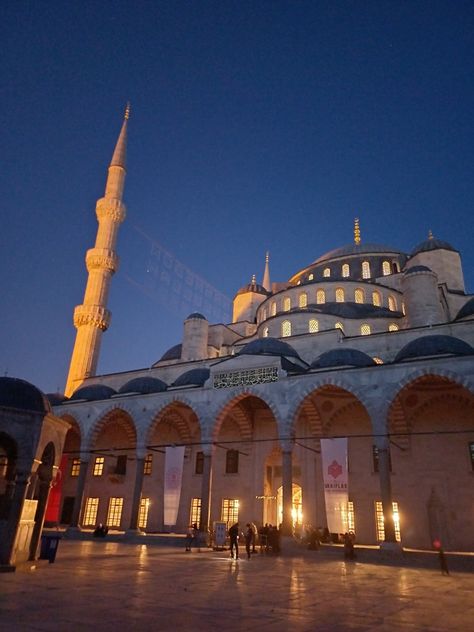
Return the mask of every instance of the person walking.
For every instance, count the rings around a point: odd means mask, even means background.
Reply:
[[[238,559],[239,557],[238,541],[239,533],[239,525],[240,524],[236,523],[231,526],[228,533],[230,538],[230,546],[231,558],[234,558],[234,547],[235,549],[235,558]]]
[[[251,558],[251,550],[252,544],[254,541],[254,533],[251,523],[246,523],[245,542],[247,555],[247,559],[250,560]]]

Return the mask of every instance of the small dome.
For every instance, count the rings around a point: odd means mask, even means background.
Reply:
[[[417,265],[411,267],[406,270],[405,269],[404,275],[406,276],[414,273],[421,272],[432,272],[432,271],[429,267],[422,265]]]
[[[63,394],[59,393],[47,393],[46,396],[51,406],[56,406],[60,405],[65,402],[68,398]]]
[[[432,251],[439,249],[443,249],[452,251],[457,252],[455,248],[452,245],[445,241],[431,237],[422,242],[415,247],[410,256],[412,257],[422,252]]]
[[[118,392],[121,394],[135,392],[143,394],[147,394],[163,392],[167,389],[167,384],[160,379],[146,376],[135,378],[129,381],[120,388]]]
[[[27,381],[11,377],[0,377],[0,406],[30,411],[45,413],[51,412],[51,406],[46,396],[35,386]]]
[[[182,346],[182,344],[177,344],[168,349],[162,356],[159,361],[159,362],[167,360],[176,360],[181,358]]]
[[[210,372],[209,368],[195,368],[197,369],[192,369],[182,374],[173,382],[172,386],[203,386],[209,377],[210,376]]]
[[[269,337],[264,338],[260,338],[246,344],[238,353],[238,355],[268,355],[283,356],[299,358],[298,354],[292,346],[275,338]]]
[[[111,396],[116,394],[116,391],[112,388],[108,386],[100,384],[95,384],[82,387],[76,390],[73,394],[70,399],[71,401],[85,399],[83,400],[96,401],[101,400],[110,399]]]
[[[249,283],[249,284],[242,287],[237,291],[236,296],[242,294],[246,293],[251,292],[267,296],[271,294],[261,285],[256,283]]]
[[[405,345],[399,352],[395,358],[395,362],[399,362],[405,360],[419,357],[450,354],[451,355],[469,355],[474,354],[474,350],[469,344],[458,338],[452,336],[442,335],[430,335],[418,338]]]
[[[345,349],[336,349],[325,352],[318,357],[311,365],[312,369],[326,368],[340,366],[368,367],[376,365],[375,361],[368,355],[356,349],[347,348]]]
[[[186,319],[186,320],[195,319],[207,320],[203,314],[196,312],[193,313],[191,313]]]
[[[474,315],[474,297],[473,297],[465,303],[459,311],[455,318],[455,320],[459,320],[466,317]]]

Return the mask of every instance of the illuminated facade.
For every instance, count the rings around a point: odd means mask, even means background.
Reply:
[[[320,439],[327,437],[348,437],[348,520],[360,543],[401,542],[406,547],[427,547],[438,536],[449,549],[474,550],[474,297],[465,292],[460,254],[449,244],[431,236],[409,252],[362,242],[357,221],[352,244],[329,251],[283,282],[271,283],[267,255],[262,285],[253,280],[235,294],[232,323],[214,325],[198,312],[185,319],[183,339],[150,367],[117,374],[94,376],[98,350],[94,341],[75,348],[67,392],[70,397],[52,396],[55,414],[71,423],[63,458],[60,521],[74,528],[102,522],[129,533],[167,531],[164,503],[166,448],[184,445],[181,492],[174,531],[183,532],[191,521],[210,529],[216,520],[282,524],[288,534],[295,522],[326,527],[326,517]],[[115,260],[114,239],[120,218],[109,211],[113,207],[122,209],[123,164],[114,167],[121,184],[105,201],[107,228],[95,248],[108,249],[107,261]],[[89,274],[97,276],[94,287],[103,288],[114,269],[102,261],[92,267],[88,262],[98,254],[87,255]],[[103,290],[89,293],[89,284],[84,304],[106,308]],[[77,336],[87,330],[88,340],[103,328],[81,321]]]

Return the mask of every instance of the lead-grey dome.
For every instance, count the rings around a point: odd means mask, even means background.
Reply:
[[[185,319],[187,320],[192,319],[196,319],[207,320],[203,314],[196,312],[193,313],[192,313]]]
[[[167,360],[173,360],[180,359],[181,357],[182,348],[182,344],[176,344],[167,350],[162,356],[159,361],[159,362]]]
[[[443,249],[452,251],[457,252],[457,251],[452,245],[445,241],[435,238],[429,238],[417,245],[412,251],[410,256],[412,257],[421,252],[425,252],[439,249]]]
[[[60,405],[69,399],[63,394],[59,393],[47,393],[46,396],[51,406],[56,406]]]
[[[389,310],[388,308],[374,305],[367,303],[357,303],[356,302],[327,302],[323,304],[311,304],[304,310],[297,310],[305,313],[310,312],[333,315],[339,317],[355,319],[372,318],[395,318],[403,315],[401,312]]]
[[[327,368],[341,366],[368,367],[376,365],[375,361],[368,355],[356,349],[350,348],[344,349],[335,349],[322,353],[311,365],[311,369]]]
[[[166,391],[168,385],[160,379],[147,376],[135,378],[129,381],[120,388],[118,392],[121,394],[135,392],[135,393],[148,394],[162,392]]]
[[[101,400],[110,399],[111,396],[116,394],[116,391],[112,388],[108,386],[100,384],[96,384],[85,386],[80,388],[74,392],[70,399],[72,401],[85,399],[83,400],[96,401]]]
[[[260,338],[250,342],[243,347],[238,353],[238,355],[271,355],[292,357],[299,358],[299,356],[295,349],[289,344],[275,338],[269,337]]]
[[[417,265],[415,266],[409,267],[404,273],[405,276],[419,272],[432,272],[432,271],[429,267],[422,265]]]
[[[319,263],[333,259],[347,256],[367,254],[371,253],[375,254],[394,253],[401,254],[399,250],[383,245],[370,243],[358,244],[352,243],[332,250],[324,254],[314,261],[314,264]]]
[[[455,318],[455,320],[457,320],[470,316],[474,315],[474,297],[473,297],[465,303],[459,311]]]
[[[43,413],[51,412],[51,406],[46,396],[34,385],[22,379],[10,377],[0,377],[0,406]]]
[[[192,369],[182,374],[173,382],[172,386],[203,386],[209,377],[210,376],[210,372],[209,368],[195,368],[197,369]]]
[[[266,296],[270,294],[262,285],[255,283],[250,283],[242,287],[237,291],[236,296],[244,293],[251,292],[257,293]]]
[[[405,360],[419,357],[439,355],[470,355],[474,353],[474,349],[466,342],[456,337],[444,335],[430,335],[418,338],[405,345],[399,352],[395,358],[395,362],[399,362]]]

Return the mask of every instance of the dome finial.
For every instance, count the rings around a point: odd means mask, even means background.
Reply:
[[[252,276],[251,283],[252,285],[256,285],[256,276],[254,273]]]
[[[354,243],[358,246],[361,242],[361,236],[360,231],[359,218],[356,217],[354,220]]]
[[[124,119],[127,120],[129,119],[130,115],[131,105],[130,107],[130,102],[127,102],[126,108],[125,110]]]
[[[429,229],[428,234],[428,239],[431,240],[434,238],[433,233],[431,229]]]

